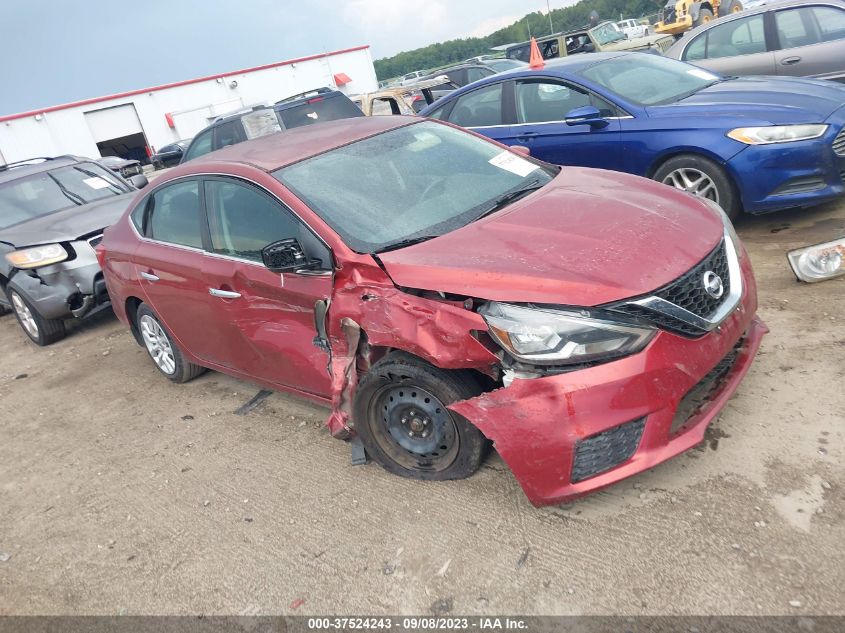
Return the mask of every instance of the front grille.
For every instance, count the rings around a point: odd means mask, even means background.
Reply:
[[[674,281],[651,294],[670,302],[703,318],[708,318],[713,315],[730,293],[730,277],[724,238],[704,259],[686,273]],[[703,335],[706,331],[671,316],[629,303],[620,303],[605,306],[611,310],[649,321],[661,328],[691,337]],[[724,289],[722,295],[717,299],[710,296],[704,288],[703,277],[706,271],[712,271],[722,279]]]
[[[670,430],[670,436],[675,435],[683,429],[689,420],[701,410],[721,389],[726,378],[734,366],[745,343],[745,338],[741,338],[728,354],[707,374],[681,399],[675,413]]]
[[[580,440],[576,445],[571,477],[571,482],[575,483],[609,470],[627,460],[633,455],[639,445],[647,418],[643,417]]]
[[[843,127],[838,134],[834,140],[832,145],[834,153],[840,156],[845,157],[845,127]]]
[[[92,248],[94,248],[99,244],[100,244],[103,238],[103,234],[102,234],[91,237],[87,240],[89,244]]]

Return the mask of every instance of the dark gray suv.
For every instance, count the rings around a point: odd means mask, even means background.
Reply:
[[[83,317],[108,303],[108,295],[94,249],[101,239],[103,231],[121,216],[137,189],[148,184],[144,175],[134,175],[127,181],[94,161],[73,156],[63,156],[58,158],[36,159],[0,166],[0,307],[0,311],[11,308],[27,336],[38,345],[47,345],[65,337],[65,319]]]

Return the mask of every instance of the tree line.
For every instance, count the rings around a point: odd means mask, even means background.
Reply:
[[[374,64],[378,80],[390,79],[417,70],[424,70],[462,61],[474,56],[490,53],[490,47],[529,40],[529,34],[538,37],[550,34],[549,16],[538,11],[528,14],[513,24],[498,30],[485,37],[473,37],[446,41],[409,51],[401,52],[391,57],[375,60]],[[551,15],[554,32],[576,29],[588,24],[591,12],[596,11],[601,20],[617,20],[621,17],[640,17],[656,13],[665,3],[660,0],[580,0],[577,4],[560,9],[552,10]]]

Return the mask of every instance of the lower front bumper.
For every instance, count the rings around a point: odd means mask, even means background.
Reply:
[[[837,123],[823,138],[797,142],[765,145],[748,146],[728,161],[727,166],[734,180],[739,184],[744,210],[752,214],[762,214],[789,208],[808,207],[834,200],[845,194],[845,157],[836,156],[831,147],[835,133],[839,128]]]
[[[451,409],[468,419],[493,441],[497,451],[509,466],[533,505],[554,504],[573,499],[645,470],[693,447],[704,439],[705,430],[736,390],[752,362],[767,328],[758,318],[738,310],[715,331],[700,339],[692,340],[662,332],[639,354],[600,366],[564,374],[529,380],[515,380],[510,386],[452,405]],[[628,457],[608,470],[581,480],[579,471],[572,477],[579,442],[607,434],[624,425],[635,430],[638,423],[640,429]],[[675,414],[687,395],[734,349],[741,338],[742,342],[733,365],[706,394],[706,399],[679,425]]]
[[[39,269],[33,274],[21,271],[14,275],[7,286],[23,295],[42,317],[49,319],[81,318],[98,306],[108,303],[108,293],[97,261],[72,267],[62,263],[53,265]]]

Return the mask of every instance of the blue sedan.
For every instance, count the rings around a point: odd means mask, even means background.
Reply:
[[[733,218],[741,211],[763,213],[790,207],[807,207],[845,194],[845,86],[817,80],[767,77],[727,77],[668,58],[640,53],[596,53],[550,61],[541,69],[521,69],[498,74],[463,87],[423,109],[420,114],[467,127],[504,144],[526,146],[534,157],[556,164],[598,167],[646,176],[717,202]]]

